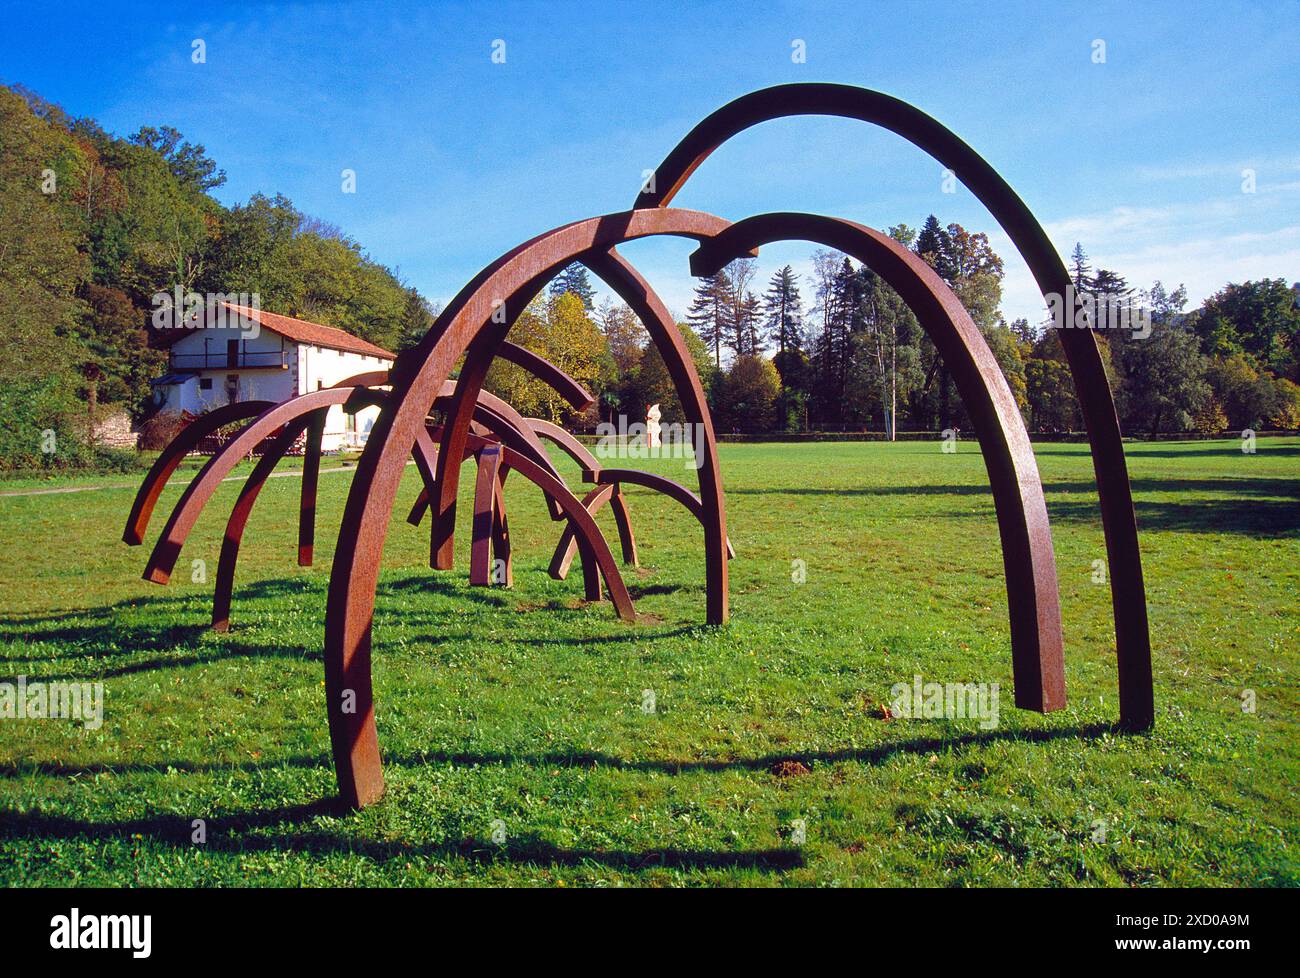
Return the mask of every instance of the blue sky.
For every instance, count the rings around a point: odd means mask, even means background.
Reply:
[[[447,300],[482,266],[524,239],[570,220],[629,207],[642,178],[689,128],[720,104],[755,88],[791,81],[832,81],[873,87],[911,101],[952,128],[999,169],[1048,229],[1063,257],[1080,240],[1098,264],[1115,269],[1137,285],[1186,283],[1195,302],[1229,281],[1300,274],[1300,4],[924,4],[859,2],[852,4],[631,3],[195,5],[59,4],[55,13],[10,4],[0,42],[0,81],[25,85],[124,136],[144,124],[170,124],[206,147],[230,178],[216,194],[226,204],[283,191],[300,209],[338,225],[431,298]],[[674,202],[734,219],[768,210],[803,210],[847,217],[878,227],[921,223],[929,213],[988,233],[1007,264],[1003,311],[1040,320],[1042,305],[1026,270],[983,208],[963,189],[945,194],[938,165],[894,135],[842,119],[776,121],[749,131],[714,154]],[[690,301],[689,242],[652,241],[624,248],[679,314]],[[796,243],[764,248],[760,277],[787,261],[806,271],[812,246]],[[343,169],[356,171],[356,194],[341,192]],[[206,64],[191,62],[193,39],[206,42]],[[790,58],[795,39],[806,42],[806,64]],[[505,40],[505,64],[490,58],[496,39]],[[1245,169],[1255,172],[1255,194],[1242,192]],[[1096,40],[1105,41],[1105,63],[1092,61]]]

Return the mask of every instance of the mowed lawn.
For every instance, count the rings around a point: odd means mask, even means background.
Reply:
[[[468,587],[468,495],[463,496],[456,571],[427,569],[428,531],[403,522],[419,478],[409,467],[387,545],[375,630],[376,706],[388,786],[384,801],[358,814],[337,809],[325,718],[321,651],[328,566],[351,475],[323,474],[316,567],[295,566],[297,478],[272,479],[255,509],[243,551],[229,635],[206,627],[222,529],[239,484],[226,484],[202,518],[166,589],[139,579],[148,551],[119,541],[133,488],[0,498],[0,679],[103,681],[107,712],[98,731],[67,720],[0,720],[0,882],[11,885],[1108,885],[1296,885],[1300,880],[1300,609],[1300,438],[1260,439],[1252,456],[1235,441],[1128,445],[1149,592],[1158,720],[1151,735],[1119,734],[1109,586],[1093,579],[1104,546],[1086,445],[1037,445],[1053,525],[1066,639],[1068,708],[1045,716],[1013,709],[1005,587],[993,505],[977,445],[944,455],[935,443],[722,446],[732,542],[732,623],[705,628],[700,528],[670,500],[633,487],[628,493],[643,565],[625,572],[643,621],[628,626],[605,604],[582,604],[580,571],[558,583],[544,573],[559,529],[547,519],[539,492],[515,476],[506,488],[516,560],[513,590]],[[923,681],[1001,683],[999,721],[886,718],[891,685]],[[185,480],[177,477],[154,515],[151,546]],[[694,485],[694,472],[663,460],[641,464]],[[193,583],[193,560],[206,561],[207,583]],[[88,481],[122,487],[131,476]]]

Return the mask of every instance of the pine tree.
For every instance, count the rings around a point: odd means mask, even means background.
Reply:
[[[549,289],[550,297],[556,297],[568,293],[576,295],[582,302],[584,309],[589,312],[593,311],[593,301],[595,292],[590,282],[586,268],[581,264],[576,262],[569,265],[557,276],[552,280]]]
[[[762,312],[760,299],[750,290],[735,304],[733,316],[731,348],[736,357],[757,356],[761,353],[763,344],[761,332]]]
[[[942,226],[935,215],[930,214],[916,238],[915,252],[929,263],[944,280],[950,282],[953,274],[952,261],[952,242],[950,232]]]
[[[1076,292],[1082,293],[1091,289],[1092,285],[1091,267],[1088,263],[1088,257],[1081,244],[1077,241],[1071,256],[1070,273]]]
[[[397,348],[399,352],[416,345],[422,340],[433,324],[437,314],[431,305],[414,287],[407,289],[407,299],[402,313]]]
[[[764,309],[768,340],[776,346],[779,354],[799,350],[802,346],[802,304],[797,278],[791,266],[787,265],[773,274],[764,297]]]
[[[688,321],[705,344],[713,353],[716,367],[720,369],[722,347],[732,333],[733,292],[729,277],[725,269],[716,274],[704,277],[695,290],[695,295],[688,313]]]

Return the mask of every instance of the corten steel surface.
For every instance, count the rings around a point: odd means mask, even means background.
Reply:
[[[323,427],[327,407],[289,422],[270,448],[262,455],[245,484],[227,522],[220,556],[212,609],[212,628],[219,632],[228,632],[233,582],[240,544],[247,521],[259,494],[269,476],[305,429]],[[302,527],[300,523],[300,541]]]
[[[593,481],[599,484],[621,485],[625,483],[636,484],[668,496],[685,507],[702,525],[706,525],[707,511],[700,496],[681,484],[658,474],[638,470],[617,468],[603,468],[594,474]],[[724,552],[728,560],[735,558],[735,552],[730,541],[728,537],[724,541]]]
[[[493,482],[492,520],[491,531],[493,557],[499,563],[501,579],[493,582],[508,588],[513,586],[512,554],[503,489],[510,468],[503,461],[498,476]]]
[[[149,559],[144,575],[145,580],[166,585],[186,538],[207,501],[230,471],[263,439],[280,427],[320,408],[345,403],[351,394],[353,388],[329,388],[305,394],[274,405],[263,412],[211,458],[181,496]]]
[[[1065,706],[1063,643],[1054,554],[1047,511],[1032,446],[1013,395],[991,350],[955,294],[927,262],[887,235],[852,222],[806,214],[776,212],[739,221],[702,246],[690,257],[693,275],[712,275],[740,254],[773,241],[807,240],[848,254],[876,272],[901,296],[932,340],[950,372],[977,433],[993,493],[1001,538],[1010,618],[1016,706],[1046,712]],[[601,477],[630,479],[627,473],[604,471]]]
[[[319,411],[312,415],[307,427],[307,435],[303,460],[303,471],[300,494],[300,506],[298,560],[299,566],[311,566],[313,562],[316,507],[323,435],[328,411]]]
[[[229,630],[230,606],[242,537],[253,507],[264,482],[291,447],[299,433],[316,425],[324,427],[326,410],[317,410],[286,425],[286,431],[293,429],[292,437],[281,436],[263,456],[249,477],[229,518],[223,540],[214,591],[212,626],[216,631],[225,632]],[[433,456],[437,448],[426,435],[418,439],[414,454],[417,466],[424,479],[428,480],[433,478]],[[300,540],[306,518],[305,512],[300,524]]]
[[[566,579],[578,547],[573,528],[570,524],[562,533],[548,568],[548,574],[558,580]],[[597,486],[589,492],[581,499],[581,504],[585,510],[593,516],[608,502],[617,490],[616,486]],[[627,530],[630,536],[630,524]]]
[[[474,501],[473,526],[471,536],[470,585],[485,586],[491,584],[491,547],[495,525],[497,500],[500,489],[499,475],[502,462],[502,453],[499,445],[488,445],[478,452],[478,465]]]
[[[705,396],[693,360],[670,314],[645,280],[612,248],[596,247],[578,259],[610,286],[641,320],[664,361],[677,392],[687,420],[698,434],[695,448],[705,456],[699,467],[700,492],[706,506],[705,539],[707,621],[718,625],[727,618],[728,584],[725,551],[725,509],[713,427]],[[452,472],[442,491],[443,502],[449,506],[433,524],[432,531],[442,542],[435,566],[450,567],[453,555],[454,516],[458,474]],[[493,337],[478,337],[458,380],[456,397],[464,398],[470,386],[480,386],[492,359]],[[492,300],[503,336],[509,330],[516,316],[547,282],[544,276],[538,281],[529,283],[508,301]],[[473,374],[467,370],[472,360],[479,369]]]
[[[584,574],[589,583],[597,579],[597,573],[604,579],[606,590],[620,619],[630,622],[635,622],[635,613],[631,599],[608,545],[593,519],[573,493],[557,478],[530,460],[505,445],[501,449],[503,462],[526,478],[536,483],[560,502],[570,520],[578,526],[578,538],[584,566]],[[599,584],[596,580],[596,589],[592,599],[600,600]]]
[[[323,431],[327,409],[304,409],[301,395],[274,406],[264,402],[243,402],[214,411],[188,426],[164,453],[159,462],[174,454],[177,460],[189,444],[213,428],[229,423],[252,408],[263,407],[259,417],[275,407],[287,430],[274,441],[255,466],[228,521],[216,577],[213,607],[213,628],[219,631],[228,631],[230,602],[242,536],[261,486],[304,429]],[[207,463],[178,502],[146,570],[145,579],[165,584],[190,528],[184,527],[173,541],[172,565],[155,569],[154,561],[185,506],[193,509],[190,527],[221,480],[220,476],[202,492],[197,485],[209,471],[217,468],[227,471],[241,461],[246,451],[245,427]],[[303,556],[302,540],[313,533],[316,487],[310,476],[319,472],[320,438],[309,433],[307,450],[304,457],[304,486],[300,502],[299,561]],[[387,372],[372,372],[351,377],[330,388],[352,402],[360,390],[348,387],[353,383],[386,383]],[[414,455],[425,480],[433,478],[432,455],[436,448],[427,436],[418,439]],[[155,486],[155,472],[151,471],[137,498],[156,498],[166,473]],[[142,533],[148,522],[150,508],[141,508],[135,527]],[[384,392],[366,390],[376,403],[384,404]],[[190,438],[182,437],[195,427],[202,432]],[[217,421],[199,425],[215,415]],[[277,424],[265,429],[272,433]]]
[[[441,538],[440,566],[449,561],[458,475],[475,403],[492,357],[528,301],[563,267],[584,256],[605,253],[623,241],[666,233],[703,241],[721,231],[727,223],[711,215],[665,208],[612,214],[573,223],[538,237],[510,251],[482,271],[445,308],[421,343],[407,352],[392,373],[396,403],[377,420],[351,486],[332,570],[327,608],[325,652],[327,710],[341,798],[353,806],[367,805],[382,796],[382,768],[375,729],[371,661],[371,623],[383,546],[404,460],[450,372],[464,354],[455,400],[447,416],[438,462],[438,496],[433,515]],[[591,525],[593,537],[579,546],[591,546],[620,615],[631,619],[631,604],[612,558],[589,513],[550,473],[506,448],[505,461],[536,482],[554,481],[551,494],[566,504],[570,518]],[[717,561],[725,570],[724,535],[717,540]],[[345,693],[354,711],[343,711]],[[664,351],[671,372],[675,357]],[[710,608],[716,607],[710,580]],[[673,379],[688,371],[682,364]],[[696,377],[698,401],[704,403]],[[584,552],[584,567],[593,564]],[[725,591],[720,603],[725,618]]]
[[[742,96],[702,120],[665,158],[637,199],[635,207],[666,207],[699,165],[729,138],[764,121],[793,116],[826,115],[856,119],[888,129],[920,147],[954,173],[994,216],[1029,267],[1045,297],[1072,295],[1069,273],[1041,225],[1006,181],[972,148],[936,120],[906,102],[873,90],[837,84],[806,83],[775,86]],[[1155,721],[1148,618],[1137,528],[1118,418],[1096,338],[1090,329],[1064,328],[1059,331],[1089,436],[1107,548],[1117,648],[1121,725],[1132,730],[1149,729]]]
[[[539,418],[527,418],[527,422],[538,436],[555,444],[581,467],[583,481],[589,481],[602,466],[598,459],[574,436],[556,424]],[[622,548],[624,565],[639,566],[635,539],[625,498],[620,487],[615,486],[612,493],[607,494],[586,508],[594,514],[608,501],[614,515]],[[576,545],[572,541],[562,550],[558,545],[549,570],[550,574],[557,579],[564,579],[576,551]]]
[[[614,490],[613,496],[592,491],[586,498],[592,502],[587,509],[594,514],[607,502],[613,502],[622,498],[621,487],[623,483],[636,484],[663,494],[684,506],[702,525],[706,525],[707,515],[700,496],[675,481],[653,473],[629,469],[596,468],[584,471],[584,480]],[[549,568],[549,573],[557,579],[565,579],[574,556],[576,543],[571,527],[565,530],[558,543]],[[735,553],[729,538],[726,542],[726,559],[734,559]],[[614,511],[616,522],[622,534],[623,519],[616,507]],[[626,532],[631,535],[630,523]]]
[[[673,318],[659,297],[639,273],[616,249],[590,251],[582,262],[607,284],[638,316],[660,354],[674,386],[686,420],[695,434],[695,451],[703,456],[696,459],[699,493],[703,507],[706,583],[706,621],[711,624],[724,624],[729,616],[728,540],[723,488],[715,433],[707,400],[692,357]]]
[[[576,380],[550,361],[527,349],[508,341],[501,345],[498,351],[500,357],[519,366],[528,371],[551,387],[564,398],[574,411],[580,413],[588,408],[595,402],[595,398]]]
[[[551,422],[535,418],[521,418],[522,422],[538,437],[556,444],[581,467],[584,481],[592,481],[591,476],[601,468],[600,463],[583,444],[568,432]],[[620,539],[624,565],[638,566],[635,537],[632,530],[630,515],[621,490],[616,486],[612,495],[604,494],[592,500],[595,508],[588,507],[589,512],[596,513],[607,501],[611,505]],[[574,527],[566,529],[550,566],[549,572],[555,579],[564,579],[575,554]],[[499,435],[503,432],[508,436],[512,427],[501,417],[475,410],[475,419],[481,422],[490,422],[485,429]],[[429,504],[429,494],[426,488],[419,494],[407,518],[414,526],[420,523]],[[558,473],[547,458],[547,469],[558,477]],[[507,437],[501,439],[519,447]]]
[[[179,432],[172,442],[166,446],[147,474],[136,495],[123,535],[124,542],[131,546],[141,545],[157,500],[170,477],[184,457],[194,450],[203,438],[227,424],[255,417],[274,405],[270,401],[247,401],[226,405],[201,415]]]
[[[240,547],[249,516],[266,479],[305,429],[308,433],[300,504],[299,563],[310,566],[321,442],[328,409],[316,409],[290,422],[257,463],[228,519],[215,584],[212,621],[214,630],[228,632],[231,597]],[[163,454],[138,495],[128,528],[140,533],[146,528],[152,505],[172,468],[201,437],[218,427],[273,406],[266,402],[244,402],[213,411],[187,427]],[[353,388],[343,406],[346,411],[387,404],[387,392],[353,384],[387,385],[387,371],[359,374],[336,384],[332,389]],[[559,384],[562,393],[576,405],[588,404],[586,392],[577,382],[544,359],[514,346],[511,359]],[[490,535],[493,553],[504,562],[504,584],[512,583],[508,534],[500,485],[509,469],[503,465],[494,495],[499,512]],[[426,486],[421,492],[425,499],[434,474],[433,462],[437,449],[426,430],[418,435],[414,456]],[[480,397],[503,414],[519,418],[509,405],[484,391]],[[588,579],[588,598],[600,600],[598,577]],[[520,449],[535,455],[541,442],[520,440]],[[550,460],[540,451],[548,466]]]

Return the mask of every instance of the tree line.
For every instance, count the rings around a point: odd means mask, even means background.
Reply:
[[[300,212],[287,197],[259,195],[227,208],[210,194],[226,177],[205,150],[171,127],[144,127],[122,139],[18,86],[0,90],[0,468],[34,468],[83,463],[97,452],[84,437],[98,405],[124,406],[138,420],[150,412],[150,383],[165,371],[166,357],[149,325],[160,292],[257,293],[264,309],[339,327],[392,350],[408,348],[431,327],[437,309],[338,228]],[[841,253],[817,250],[804,277],[787,265],[761,278],[757,259],[741,259],[699,282],[680,326],[704,383],[719,432],[942,430],[970,425],[947,369],[913,313],[878,275]],[[1134,302],[1151,314],[1145,333],[1116,329],[1097,332],[1126,433],[1300,427],[1300,287],[1281,278],[1227,284],[1197,309],[1188,310],[1186,289],[1156,282],[1139,290],[1113,269],[1094,268],[1081,245],[1069,262],[1075,290],[1115,303]],[[599,400],[590,417],[576,420],[544,385],[507,363],[493,366],[487,385],[528,413],[587,426],[620,414],[639,420],[650,404],[660,403],[666,422],[684,420],[666,366],[629,308],[607,300],[600,303],[581,264],[564,269],[521,318],[513,335],[586,383]],[[888,234],[925,260],[954,291],[994,353],[1031,431],[1074,432],[1083,426],[1058,333],[1051,323],[1006,322],[1001,313],[1003,263],[984,235],[930,215],[918,230],[899,223]]]
[[[741,259],[699,282],[681,327],[694,353],[720,432],[878,431],[892,437],[899,430],[937,431],[971,424],[936,348],[900,296],[872,270],[835,251],[816,250],[806,279],[786,265],[760,281],[756,258]],[[1131,309],[1133,317],[1096,332],[1125,432],[1132,435],[1178,432],[1300,428],[1300,288],[1281,278],[1227,284],[1197,309],[1188,310],[1186,289],[1157,282],[1138,290],[1114,269],[1094,268],[1082,245],[1076,245],[1069,264],[1075,293],[1090,296],[1098,309]],[[930,215],[918,231],[902,224],[889,228],[888,235],[923,258],[956,294],[991,348],[1031,432],[1078,432],[1084,425],[1055,322],[1004,321],[1001,311],[1003,263],[984,235]],[[664,402],[667,420],[682,420],[665,371],[628,309],[607,303],[593,313],[617,367],[601,390],[606,412],[640,416],[649,403]],[[552,286],[553,292],[572,291],[590,310],[594,291],[580,266],[572,266]]]

